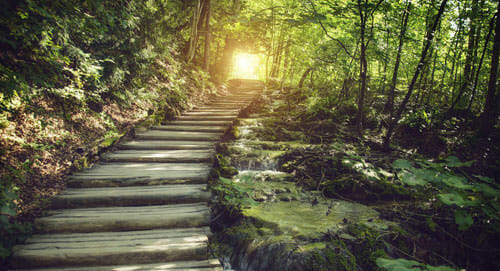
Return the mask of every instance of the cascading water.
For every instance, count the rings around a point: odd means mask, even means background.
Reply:
[[[240,120],[238,126],[234,127],[238,139],[221,144],[225,147],[226,159],[238,170],[238,174],[232,177],[232,181],[242,188],[251,190],[251,198],[261,203],[243,210],[243,215],[275,224],[280,228],[281,236],[286,235],[290,240],[300,235],[303,240],[317,240],[327,232],[333,233],[338,232],[342,238],[354,238],[343,231],[347,223],[360,223],[372,228],[382,226],[387,228],[387,224],[379,219],[378,212],[365,205],[340,200],[326,199],[320,191],[306,191],[301,187],[296,185],[293,174],[280,171],[280,158],[290,148],[298,145],[303,146],[308,144],[297,142],[266,141],[260,138],[266,116],[256,114]],[[252,251],[245,251],[240,248],[233,252],[220,258],[225,270],[268,270],[261,267],[270,266],[279,261],[275,256],[266,252],[269,247],[262,246]],[[294,264],[294,260],[285,260],[285,264]],[[257,257],[249,257],[250,253],[260,255]]]

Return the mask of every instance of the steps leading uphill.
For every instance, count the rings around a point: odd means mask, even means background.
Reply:
[[[36,220],[34,225],[35,233],[25,244],[16,246],[10,264],[12,270],[94,271],[195,270],[204,271],[223,270],[218,260],[208,258],[208,244],[210,214],[209,201],[211,196],[207,189],[207,183],[214,160],[216,144],[240,113],[264,88],[261,82],[250,80],[242,80],[240,85],[232,89],[228,95],[216,98],[211,102],[185,113],[176,120],[153,127],[144,132],[137,133],[133,140],[120,144],[115,151],[104,155],[99,163],[88,169],[71,175],[67,182],[68,188],[53,199],[45,216]]]

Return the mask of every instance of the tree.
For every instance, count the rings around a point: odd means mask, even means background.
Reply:
[[[497,120],[499,114],[500,102],[500,96],[498,88],[499,88],[497,80],[498,78],[499,56],[500,54],[500,1],[498,4],[496,16],[493,51],[491,59],[490,78],[489,77],[488,89],[485,104],[484,110],[480,117],[480,122],[479,135],[483,137],[487,137],[490,133]]]
[[[384,149],[389,149],[390,142],[394,129],[402,115],[403,111],[405,110],[414,88],[418,77],[425,65],[425,60],[429,49],[432,43],[433,38],[441,17],[444,12],[446,6],[447,0],[443,0],[438,11],[431,29],[427,34],[425,38],[425,46],[421,54],[420,60],[417,66],[416,70],[410,83],[408,87],[408,90],[404,98],[395,115],[392,119],[388,126],[386,134],[384,138],[383,145]]]

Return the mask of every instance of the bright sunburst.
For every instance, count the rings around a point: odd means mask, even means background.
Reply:
[[[257,79],[257,74],[256,70],[259,60],[257,56],[253,54],[243,53],[237,53],[234,57],[233,61],[233,65],[232,78],[252,79]]]

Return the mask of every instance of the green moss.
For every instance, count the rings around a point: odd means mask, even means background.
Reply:
[[[333,240],[325,245],[325,249],[317,249],[312,251],[309,263],[311,270],[326,271],[353,271],[358,270],[357,267],[356,259],[352,253],[348,250],[345,244],[341,241],[337,240]]]
[[[219,176],[229,178],[237,174],[238,174],[238,170],[235,167],[231,166],[227,158],[220,154],[217,154],[216,159],[217,157],[217,167]]]
[[[115,131],[111,131],[107,133],[102,141],[99,145],[99,147],[105,148],[110,146],[112,145],[125,135],[125,133],[118,133]]]
[[[325,242],[313,242],[315,243],[311,243],[301,246],[298,251],[301,252],[305,252],[314,250],[318,250],[325,249],[327,245]]]
[[[352,247],[352,251],[356,257],[359,265],[363,267],[364,270],[382,270],[376,266],[376,259],[380,257],[389,257],[385,251],[385,246],[383,240],[381,237],[381,232],[377,230],[362,224],[352,224],[347,228],[347,232],[363,242],[360,244],[355,243]]]
[[[337,231],[345,226],[342,224],[347,220],[361,223],[371,221],[379,221],[377,212],[371,208],[360,204],[341,201],[322,201],[314,206],[309,202],[301,202],[297,201],[285,202],[262,203],[242,211],[245,216],[256,218],[260,220],[276,224],[283,231],[292,236],[299,236],[309,238],[318,238],[328,231]]]

